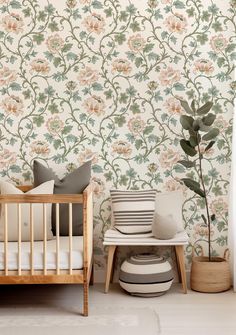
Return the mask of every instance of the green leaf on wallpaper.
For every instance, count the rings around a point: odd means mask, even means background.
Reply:
[[[150,52],[150,50],[151,52],[154,46],[154,43],[147,43],[144,48],[143,51],[146,53]]]
[[[154,98],[156,102],[163,101],[163,97],[160,91],[157,91],[156,93],[155,91]]]
[[[45,140],[49,143],[52,143],[54,139],[52,135],[48,133],[44,134],[44,136]]]
[[[33,37],[33,41],[37,43],[37,45],[40,45],[44,40],[44,35],[42,34],[34,34]]]
[[[207,11],[203,11],[202,13],[201,20],[207,22],[209,22],[211,16],[209,12]]]
[[[78,56],[74,53],[72,52],[68,52],[66,56],[66,57],[68,61],[71,60],[77,60]]]
[[[48,26],[48,27],[51,31],[52,32],[59,31],[59,29],[58,24],[54,21],[53,21],[49,23]]]
[[[225,58],[221,57],[220,56],[217,60],[217,64],[220,68],[221,67],[225,64],[226,61]]]
[[[62,49],[63,50],[61,51],[66,53],[67,52],[72,48],[73,44],[71,43],[66,43]]]
[[[21,85],[15,82],[12,83],[8,86],[14,91],[21,91]]]
[[[135,14],[137,9],[135,7],[133,4],[130,4],[130,5],[126,7],[126,11],[129,13],[131,14],[129,15],[134,15]]]
[[[74,135],[70,134],[66,136],[66,141],[69,143],[76,143],[78,139],[78,137]]]
[[[45,22],[45,21],[47,17],[47,16],[46,12],[42,11],[39,11],[37,18],[38,21],[42,21]]]
[[[156,20],[163,19],[163,15],[161,14],[161,10],[159,9],[157,10],[155,10],[154,15],[154,17]]]
[[[43,125],[44,121],[44,117],[41,115],[33,117],[33,121],[34,125],[38,126],[36,127],[41,127]]]
[[[128,95],[125,93],[120,93],[119,98],[119,102],[123,104],[126,104],[128,101]]]
[[[131,28],[133,32],[137,32],[141,30],[140,26],[138,22],[134,20],[130,25],[130,29]]]
[[[216,32],[224,31],[223,30],[222,24],[218,21],[216,21],[212,24],[212,27],[215,31]]]
[[[221,139],[217,140],[217,146],[219,150],[223,149],[225,145],[225,140],[224,139]]]
[[[143,58],[141,57],[136,57],[135,62],[136,67],[138,68],[142,65],[143,61]]]
[[[137,174],[137,172],[133,169],[135,168],[130,168],[130,169],[126,171],[126,175],[131,179],[135,179],[135,178]]]
[[[92,89],[95,91],[102,91],[103,90],[103,86],[99,83],[96,82],[92,84]]]
[[[121,11],[120,13],[119,20],[122,21],[126,22],[128,18],[129,15],[128,14],[126,11]]]
[[[153,126],[146,126],[143,132],[144,135],[149,135],[149,134],[153,132],[151,131],[153,131],[155,127]]]
[[[236,59],[236,52],[234,52],[230,54],[230,59],[231,61],[235,61]]]
[[[207,40],[208,42],[208,38],[207,34],[201,33],[202,34],[198,34],[197,37],[197,41],[202,45],[206,44]]]
[[[51,103],[48,107],[48,109],[52,114],[59,113],[59,110],[57,105],[53,102],[54,103]]]
[[[139,105],[136,103],[135,103],[131,105],[130,108],[130,109],[133,113],[134,114],[140,113],[141,111]]]
[[[66,125],[62,131],[62,134],[65,135],[69,134],[73,128],[72,126],[68,125],[67,126]]]
[[[52,76],[54,80],[58,82],[63,81],[67,79],[67,76],[65,74],[58,72],[54,74],[52,75],[54,76]]]
[[[180,91],[184,91],[185,90],[185,86],[181,83],[175,83],[173,86],[175,90]]]
[[[22,7],[20,2],[16,0],[11,0],[10,5],[13,9],[20,9]]]
[[[104,176],[106,180],[107,181],[111,181],[112,179],[112,172],[110,171],[106,173],[105,172]]]
[[[126,93],[131,97],[135,97],[135,96],[137,92],[137,91],[134,86],[130,86],[130,87],[126,89]]]
[[[6,120],[7,124],[9,124],[11,127],[13,124],[13,120],[11,118],[7,118]]]
[[[173,2],[173,6],[177,8],[177,9],[181,9],[185,8],[185,6],[183,2],[184,1],[176,0]]]
[[[62,141],[59,139],[57,139],[53,141],[53,146],[55,149],[56,150],[60,148]]]
[[[120,176],[119,185],[122,185],[127,186],[129,178],[125,175],[122,175]]]
[[[175,165],[173,168],[176,173],[184,173],[185,171],[184,167],[180,165]]]
[[[170,41],[175,44],[177,43],[177,38],[176,37],[172,35],[170,38]]]
[[[53,61],[54,66],[57,67],[59,66],[62,60],[60,57],[55,57]]]
[[[121,127],[126,123],[126,119],[125,116],[121,115],[122,116],[115,117],[114,122],[115,120],[115,123],[119,126],[117,127]]]
[[[138,151],[142,146],[143,142],[143,140],[141,139],[137,139],[135,142],[135,146]]]
[[[102,9],[103,7],[103,6],[102,2],[97,0],[93,0],[91,5],[92,5],[93,8],[98,9]]]
[[[52,15],[54,13],[55,9],[52,4],[48,4],[48,5],[44,7],[44,10],[50,15]]]
[[[104,10],[104,12],[106,15],[106,17],[111,17],[113,12],[111,7],[109,7],[109,8]]]
[[[105,94],[106,99],[111,99],[113,95],[113,92],[110,88],[108,91],[104,91],[104,96]]]
[[[16,173],[20,173],[22,171],[20,167],[17,165],[11,165],[10,168],[11,172]]]
[[[236,47],[236,44],[235,43],[231,43],[225,48],[225,52],[228,53],[230,53],[234,51],[235,51]]]
[[[121,45],[126,41],[126,37],[125,34],[118,33],[120,34],[116,34],[114,39],[115,39],[116,42],[120,45]]]
[[[96,164],[92,165],[92,171],[95,173],[103,173],[103,169],[100,165]]]
[[[27,8],[22,10],[23,13],[25,17],[30,17],[31,13],[31,9],[29,7]]]

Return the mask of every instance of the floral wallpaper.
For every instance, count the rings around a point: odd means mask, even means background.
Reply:
[[[184,187],[179,181],[186,173],[183,167],[176,162],[185,157],[178,143],[182,133],[178,118],[183,112],[179,99],[196,100],[201,104],[209,100],[214,102],[213,110],[217,115],[216,123],[221,131],[215,147],[208,151],[207,158],[204,166],[206,174],[205,179],[209,189],[211,211],[216,214],[217,219],[212,230],[214,254],[221,254],[227,245],[227,192],[229,181],[233,100],[235,96],[236,84],[233,80],[234,63],[236,58],[236,0],[206,0],[66,0],[0,0],[0,156],[1,177],[17,183],[32,183],[32,161],[37,159],[55,169],[60,177],[71,171],[89,158],[93,159],[93,181],[95,196],[95,248],[97,269],[105,266],[105,255],[102,245],[102,236],[110,224],[110,211],[109,188],[130,189],[155,188],[159,191],[183,189],[185,196],[183,208],[184,225],[190,236],[190,243],[186,251],[188,262],[191,258],[191,246],[201,244],[205,249],[207,232],[201,225],[202,200]]]

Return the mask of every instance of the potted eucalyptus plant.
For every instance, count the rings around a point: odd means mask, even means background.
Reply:
[[[205,215],[201,214],[202,225],[208,228],[208,255],[206,256],[193,256],[191,270],[191,275],[190,280],[192,289],[201,292],[219,292],[224,291],[230,288],[230,268],[225,254],[223,258],[212,256],[211,235],[211,226],[216,218],[215,215],[210,213],[208,196],[209,192],[206,187],[203,168],[203,162],[206,154],[214,145],[219,132],[218,128],[214,127],[214,123],[216,115],[210,112],[213,105],[213,102],[207,102],[199,108],[194,100],[190,106],[187,101],[182,100],[181,105],[186,113],[180,117],[180,122],[184,131],[183,132],[184,137],[180,139],[180,145],[186,156],[186,160],[180,160],[178,163],[183,165],[187,170],[194,169],[196,178],[188,177],[181,179],[185,186],[194,192],[204,200],[205,208]]]

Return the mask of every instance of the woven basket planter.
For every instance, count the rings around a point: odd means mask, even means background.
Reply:
[[[191,289],[195,291],[206,293],[216,293],[225,291],[229,290],[231,285],[230,268],[229,263],[227,258],[228,250],[226,251],[223,258],[219,257],[213,257],[211,262],[208,261],[208,257],[202,256],[197,257],[193,257],[192,262],[190,281]]]

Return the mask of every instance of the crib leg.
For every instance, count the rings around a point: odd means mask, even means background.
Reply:
[[[88,316],[88,297],[89,283],[87,282],[87,278],[84,282],[83,287],[83,314],[84,316]]]

